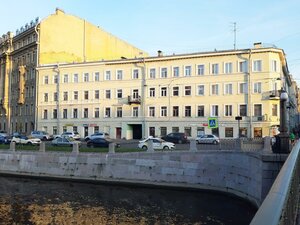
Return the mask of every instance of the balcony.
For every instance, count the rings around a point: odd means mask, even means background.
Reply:
[[[129,105],[134,104],[141,104],[141,96],[128,96],[128,103]]]
[[[278,90],[272,90],[274,91],[270,91],[269,99],[272,100],[279,100],[280,98],[280,94]]]

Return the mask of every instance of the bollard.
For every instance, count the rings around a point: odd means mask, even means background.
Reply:
[[[197,151],[196,140],[195,139],[191,139],[190,142],[190,146],[189,151],[193,151],[193,152]]]
[[[154,152],[153,144],[153,140],[151,139],[148,140],[148,143],[147,148],[148,146],[147,151],[148,152]]]
[[[10,149],[11,151],[15,151],[16,149],[15,150],[16,144],[15,142],[11,142],[10,145]]]
[[[45,152],[45,142],[41,142],[39,146],[39,151],[41,152]]]
[[[109,143],[109,153],[114,154],[115,152],[115,143]]]
[[[79,152],[79,144],[77,143],[75,143],[73,144],[72,153],[78,154]]]

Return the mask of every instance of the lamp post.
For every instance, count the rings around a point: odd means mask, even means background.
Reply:
[[[278,149],[277,149],[276,153],[289,153],[290,150],[289,137],[287,125],[287,107],[288,95],[286,91],[282,89],[280,91],[280,133],[278,134],[278,138],[276,138],[276,142],[279,141],[278,146],[277,144]]]

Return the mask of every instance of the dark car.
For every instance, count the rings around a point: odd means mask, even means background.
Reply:
[[[114,140],[106,138],[94,138],[96,139],[88,140],[87,143],[87,147],[101,147],[108,148],[110,143],[115,143],[115,147],[118,148],[120,147],[120,144],[114,142]]]
[[[1,134],[0,137],[0,144],[9,144],[11,140],[6,137],[2,136]]]
[[[166,141],[180,144],[187,143],[189,143],[189,139],[188,141],[187,136],[185,133],[175,132],[162,137],[161,138]]]

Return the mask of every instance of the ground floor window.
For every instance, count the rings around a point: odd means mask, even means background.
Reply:
[[[262,137],[262,127],[254,127],[254,137]]]
[[[67,126],[63,126],[63,132],[67,132]]]
[[[225,137],[231,137],[232,139],[233,135],[233,127],[225,127]]]
[[[73,132],[78,132],[78,127],[77,126],[73,126]]]
[[[54,135],[58,134],[57,129],[56,125],[55,127],[54,125],[52,131],[53,131],[53,135]]]
[[[184,133],[188,136],[190,137],[191,135],[191,127],[185,127],[184,129]]]
[[[94,129],[94,133],[99,132],[99,126],[95,126]]]
[[[175,133],[179,132],[179,127],[172,127],[172,133]]]
[[[163,136],[167,135],[167,127],[160,127],[161,133],[160,135]]]
[[[205,133],[205,128],[203,127],[197,127],[197,136],[204,135]]]
[[[212,128],[212,134],[218,136],[219,138],[219,128]]]
[[[240,130],[240,137],[247,137],[247,128],[245,127],[241,127]]]
[[[156,137],[155,136],[155,127],[149,127],[149,132],[150,136]]]

